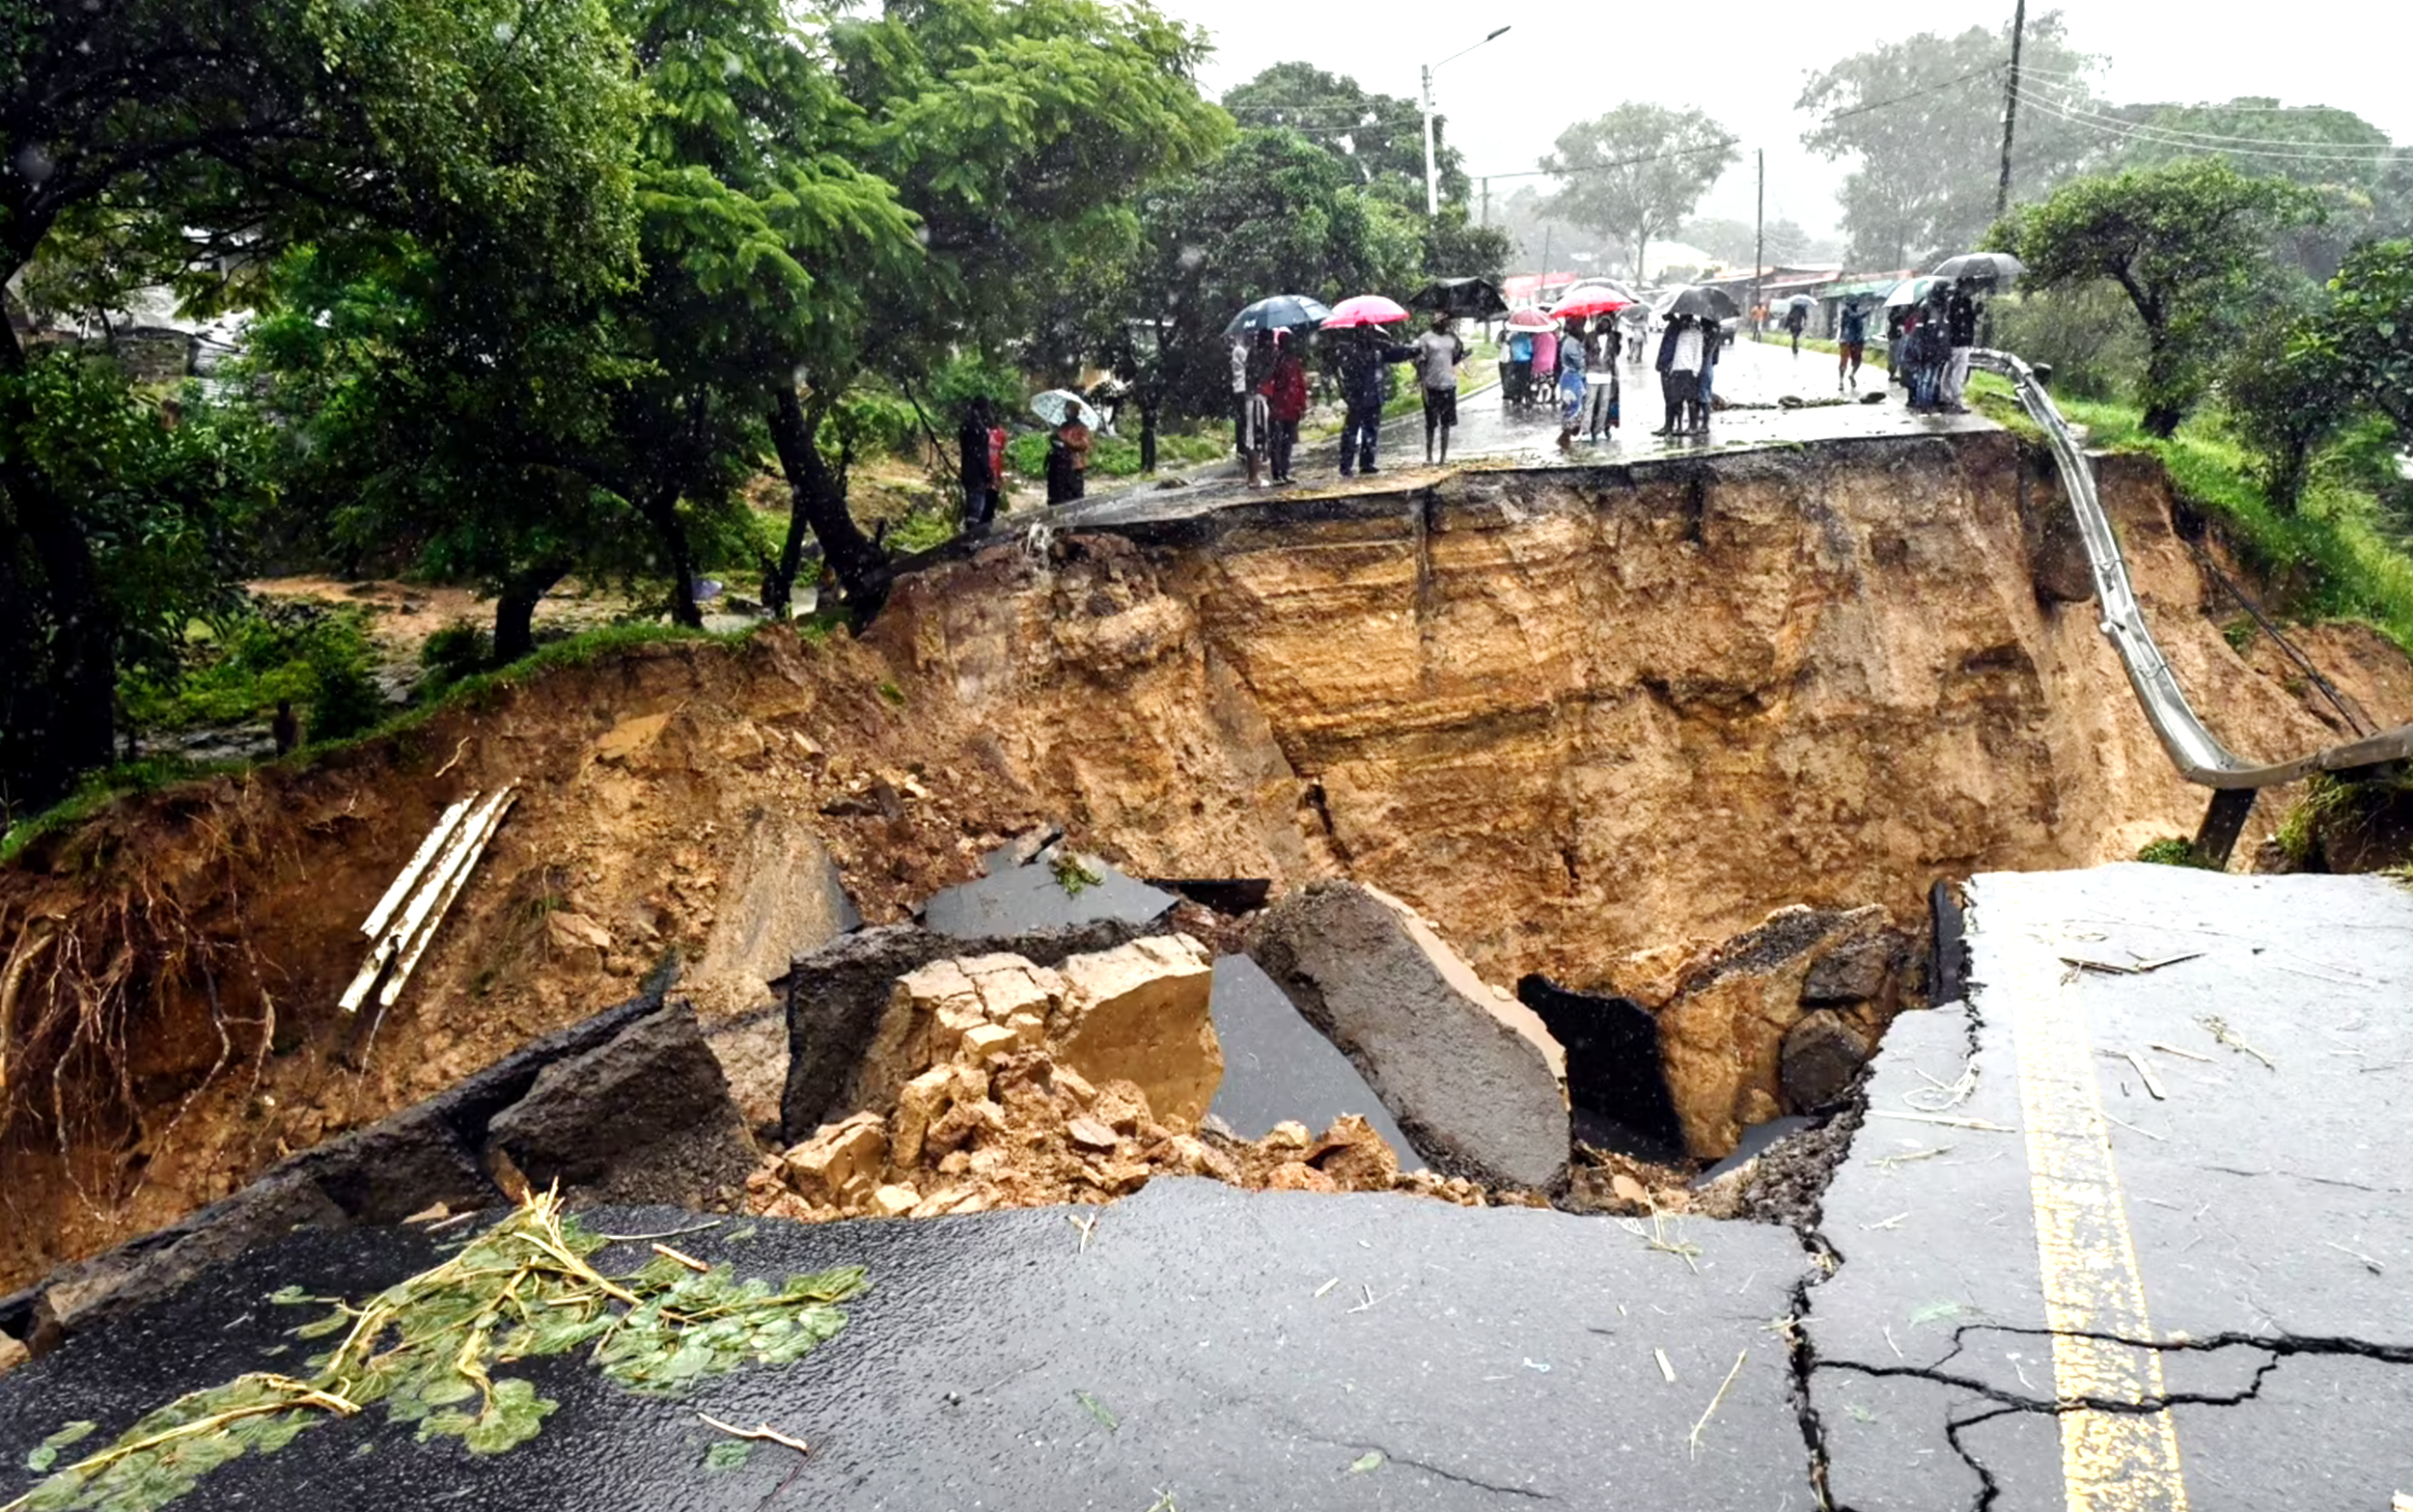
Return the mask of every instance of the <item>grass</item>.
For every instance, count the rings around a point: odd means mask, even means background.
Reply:
[[[2135,405],[2056,397],[2056,403],[2071,423],[2084,426],[2090,446],[2113,452],[2151,454],[2160,460],[2180,499],[2211,519],[2246,566],[2274,586],[2291,615],[2301,619],[2351,619],[2366,622],[2413,655],[2413,559],[2394,545],[2382,528],[2379,500],[2349,484],[2319,474],[2293,513],[2274,509],[2253,470],[2253,459],[2216,412],[2199,413],[2166,440],[2148,435]],[[1969,392],[1975,407],[2019,433],[2037,437],[2004,379],[1982,373],[1973,375]]]

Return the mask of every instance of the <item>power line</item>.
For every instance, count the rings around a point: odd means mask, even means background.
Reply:
[[[2225,145],[2215,141],[2167,134],[2150,126],[2072,106],[2047,96],[2021,90],[2020,100],[2072,124],[2088,127],[2112,137],[2202,153],[2238,156],[2277,162],[2378,165],[2396,152],[2393,144],[2334,151],[2304,151],[2305,144],[2280,144],[2266,138],[2246,138],[2239,141],[2262,143],[2260,147]]]
[[[1946,90],[1986,75],[1998,73],[2009,66],[2009,59],[2004,59],[1962,74],[1953,79],[1898,96],[1831,113],[1824,118],[1827,124],[1884,108]]]
[[[2343,142],[2288,141],[2262,135],[2240,135],[2205,132],[2150,121],[2137,121],[2064,98],[2054,101],[2069,112],[2114,126],[2152,132],[2176,140],[2195,141],[2216,149],[2228,143],[2276,149],[2334,150],[2343,154],[2362,154],[2373,151],[2393,151],[2393,144],[2383,134],[2379,143],[2361,146]],[[2023,88],[2022,97],[2045,101],[2051,97]]]

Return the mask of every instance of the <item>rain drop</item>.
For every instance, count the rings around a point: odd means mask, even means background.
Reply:
[[[498,21],[492,27],[492,35],[497,44],[508,45],[515,40],[516,34],[515,24],[507,19]]]
[[[1178,255],[1178,263],[1183,271],[1194,270],[1205,261],[1206,256],[1203,249],[1195,245],[1184,245]]]
[[[54,164],[49,154],[40,145],[28,144],[17,152],[14,160],[15,171],[30,183],[38,185],[45,181],[52,172]]]

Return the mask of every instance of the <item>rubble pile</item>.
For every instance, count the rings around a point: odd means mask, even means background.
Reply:
[[[751,1211],[810,1222],[863,1215],[926,1217],[1009,1207],[1104,1202],[1138,1190],[1156,1174],[1205,1176],[1241,1187],[1323,1192],[1402,1190],[1476,1206],[1487,1199],[1474,1182],[1401,1170],[1396,1153],[1362,1116],[1341,1116],[1318,1136],[1297,1122],[1281,1124],[1254,1142],[1235,1139],[1205,1116],[1223,1071],[1207,1005],[1210,965],[1204,948],[1185,936],[1165,936],[1069,958],[1057,970],[1008,954],[937,961],[899,977],[866,1061],[865,1107],[762,1163],[745,1183]]]

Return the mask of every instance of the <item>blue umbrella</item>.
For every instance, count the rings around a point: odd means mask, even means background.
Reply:
[[[1223,333],[1229,338],[1262,330],[1285,330],[1315,326],[1322,322],[1330,314],[1329,308],[1312,297],[1282,293],[1253,303],[1234,317]]]

